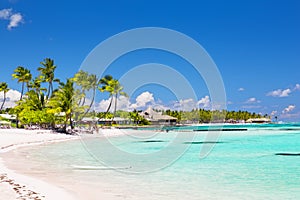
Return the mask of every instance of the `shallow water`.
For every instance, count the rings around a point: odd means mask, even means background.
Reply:
[[[214,137],[207,138],[207,134],[213,134],[217,136],[220,132],[208,131],[189,131],[203,129],[203,127],[184,127],[190,132],[180,132],[183,130],[172,130],[167,133],[144,130],[139,131],[127,130],[124,136],[105,138],[101,137],[83,138],[79,141],[72,141],[17,150],[11,153],[18,157],[18,162],[25,164],[16,170],[53,182],[66,189],[77,194],[80,199],[99,199],[98,191],[109,194],[115,199],[236,199],[297,199],[300,195],[300,136],[299,125],[293,123],[292,125],[230,126],[230,130],[244,128],[248,130],[238,131],[231,130],[222,132],[218,138]],[[200,159],[200,154],[203,148],[213,148],[206,157]],[[7,159],[8,164],[15,161]]]

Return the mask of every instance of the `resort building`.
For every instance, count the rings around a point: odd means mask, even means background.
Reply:
[[[149,106],[146,110],[140,113],[139,114],[147,120],[153,125],[176,125],[177,121],[177,118],[168,115],[164,115],[160,112],[158,112],[154,110],[150,107]]]

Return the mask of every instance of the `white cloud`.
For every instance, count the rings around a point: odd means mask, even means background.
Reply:
[[[197,102],[197,103],[200,107],[201,108],[209,108],[211,105],[210,97],[208,96],[206,96],[204,97]]]
[[[295,105],[289,105],[289,106],[285,108],[282,112],[283,114],[288,113],[294,110],[296,107]]]
[[[291,89],[287,89],[283,90],[281,89],[277,89],[279,90],[275,90],[268,93],[267,96],[280,97],[288,97],[291,92],[292,92]]]
[[[210,98],[209,96],[206,96],[197,101],[191,98],[187,99],[182,99],[178,101],[169,103],[168,105],[164,104],[161,100],[155,100],[154,97],[153,93],[147,91],[142,93],[135,99],[135,102],[130,102],[128,98],[123,96],[118,97],[117,110],[122,110],[131,111],[134,109],[145,109],[149,106],[150,106],[154,109],[161,110],[166,110],[170,109],[175,110],[190,111],[193,109],[201,108],[205,108],[206,109],[211,107],[211,103]],[[95,104],[95,108],[94,108],[96,112],[105,112],[107,109],[109,105],[111,98],[107,99],[104,99],[100,101],[101,102]],[[114,100],[113,100],[111,109],[109,110],[112,112],[114,108]]]
[[[278,113],[275,109],[274,111],[272,111],[270,115],[273,116],[274,116]]]
[[[154,103],[154,99],[153,94],[147,91],[148,92],[144,92],[141,94],[136,98],[136,102],[130,105],[130,108],[135,109],[142,108],[144,107],[148,104],[152,103],[152,104]]]
[[[23,20],[23,16],[19,13],[14,13],[12,9],[4,9],[0,10],[0,21],[1,19],[4,20],[8,20],[9,22],[8,26],[7,24],[7,29],[11,30],[13,28],[17,27]]]
[[[250,104],[255,103],[259,103],[262,101],[255,99],[257,98],[251,97],[253,98],[250,98],[245,102]]]
[[[100,101],[101,102],[95,104],[95,111],[98,112],[105,112],[108,108],[109,104],[111,100],[111,98],[107,99],[104,99]]]
[[[124,96],[120,96],[118,97],[117,108],[119,110],[126,110],[126,112],[129,108],[130,104],[129,98]]]
[[[239,92],[245,91],[245,89],[241,87],[241,88],[238,89]]]
[[[21,14],[19,13],[15,13],[17,14],[13,14],[10,18],[10,22],[7,28],[10,30],[11,29],[18,26],[20,22],[21,24],[22,20],[23,19]]]
[[[8,91],[6,95],[6,102],[5,100],[4,108],[8,108],[13,107],[16,105],[16,100],[17,102],[20,98],[21,94],[19,91],[15,90],[12,90],[12,89]],[[1,101],[0,105],[2,105],[3,99],[3,92],[1,92],[0,95],[0,103]]]
[[[235,104],[231,101],[228,101],[227,104],[228,105],[232,105]]]
[[[296,84],[294,88],[294,90],[300,90],[300,84]]]
[[[106,112],[110,103],[111,99],[111,97],[108,99],[104,99],[99,102],[100,103],[95,103],[95,108],[94,108],[96,112]],[[130,103],[128,98],[123,96],[119,96],[118,98],[117,105],[117,110],[129,110],[129,107]],[[115,99],[113,99],[112,104],[110,110],[110,112],[113,112],[115,104]]]
[[[12,14],[12,9],[3,9],[1,10],[0,11],[0,19],[5,19],[5,20],[9,19],[9,18]]]
[[[192,109],[196,109],[197,107],[197,102],[191,98],[187,99],[182,99],[177,102],[175,102],[173,106],[174,108],[174,109],[178,110],[187,111],[191,111]]]
[[[167,110],[171,109],[171,108],[162,104],[158,104],[158,103],[154,105],[153,104],[152,108],[158,110]]]

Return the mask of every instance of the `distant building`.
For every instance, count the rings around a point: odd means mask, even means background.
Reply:
[[[177,121],[177,118],[168,115],[164,115],[160,112],[154,111],[151,107],[147,107],[149,108],[139,114],[147,120],[153,125],[176,125]]]
[[[267,118],[251,118],[247,120],[246,123],[271,123],[271,119]]]

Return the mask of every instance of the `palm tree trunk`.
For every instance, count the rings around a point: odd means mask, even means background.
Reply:
[[[93,94],[91,102],[88,109],[87,110],[84,115],[85,116],[90,110],[90,109],[92,106],[94,102],[95,95],[96,91],[96,88],[93,89]]]
[[[49,83],[47,95],[47,99],[49,99],[50,91],[50,83]]]
[[[30,83],[26,82],[27,92],[29,92],[29,84]]]
[[[71,131],[71,133],[73,129],[72,118],[72,113],[70,113],[69,120]]]
[[[113,96],[111,96],[111,100],[108,108],[105,114],[107,114],[109,111],[111,107],[113,99]]]
[[[24,90],[24,86],[25,84],[26,83],[22,82],[22,88],[21,93],[20,100],[22,100]]]
[[[77,104],[80,105],[81,105],[82,98],[80,98]]]
[[[0,110],[2,110],[6,100],[6,92],[4,92],[4,97],[3,102],[1,106]]]
[[[115,104],[113,118],[114,118],[116,113],[117,107],[117,102],[118,94],[116,94],[115,97]]]
[[[86,98],[84,97],[83,96],[82,106],[84,106]]]
[[[67,127],[68,119],[68,115],[66,114],[65,113],[66,117],[65,115],[64,128],[64,132],[67,133]]]
[[[51,96],[53,91],[53,86],[52,82],[53,81],[49,82],[51,91]],[[50,90],[49,92],[49,97],[50,95]]]

